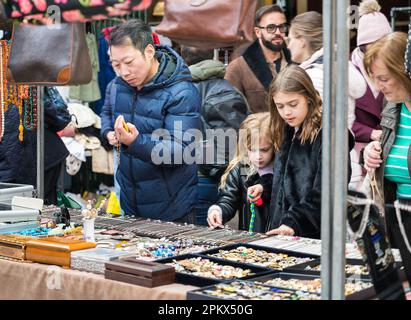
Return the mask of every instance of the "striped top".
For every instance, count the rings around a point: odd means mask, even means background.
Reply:
[[[411,142],[411,113],[403,103],[401,110],[400,122],[396,134],[396,138],[388,156],[385,168],[385,178],[397,184],[397,199],[411,199],[411,182],[410,173],[408,169],[408,164],[407,160],[408,156],[408,152]]]

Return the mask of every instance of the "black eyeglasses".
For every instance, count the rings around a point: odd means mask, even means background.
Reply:
[[[289,27],[288,24],[282,24],[278,25],[272,24],[270,24],[265,27],[260,26],[256,26],[261,29],[265,29],[268,33],[272,34],[276,32],[278,28],[278,30],[282,33],[284,33],[288,32]]]

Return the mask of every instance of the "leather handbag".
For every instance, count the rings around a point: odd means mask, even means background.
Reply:
[[[257,5],[257,0],[165,0],[165,15],[160,25],[156,27],[156,32],[168,37],[176,42],[187,46],[200,47],[204,49],[221,48],[236,46],[244,42],[249,42],[253,40],[253,28],[254,16]]]
[[[23,24],[14,26],[8,66],[8,78],[13,82],[18,84],[37,85],[49,85],[53,86],[66,85],[79,85],[89,83],[92,79],[92,70],[90,57],[85,37],[85,25],[81,23],[75,23],[73,24],[43,25],[29,25]]]

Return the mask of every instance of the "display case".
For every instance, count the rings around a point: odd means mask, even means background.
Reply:
[[[9,183],[4,183],[0,182],[0,202],[5,203],[11,203],[11,201],[14,196],[27,197],[33,197],[33,193],[34,189],[32,185],[17,184]]]

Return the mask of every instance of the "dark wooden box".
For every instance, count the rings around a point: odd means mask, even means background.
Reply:
[[[140,260],[130,257],[108,262],[105,265],[105,278],[109,279],[152,288],[153,287],[170,284],[175,282],[175,271],[174,267],[155,262]]]

